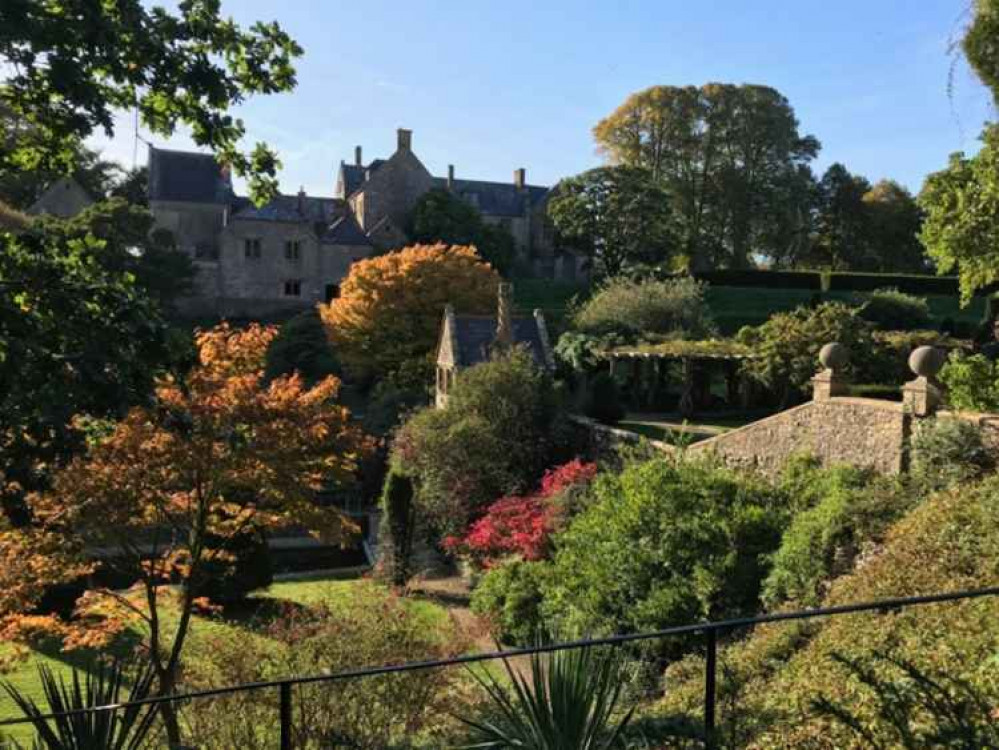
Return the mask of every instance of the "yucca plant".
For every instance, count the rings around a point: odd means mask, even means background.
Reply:
[[[462,750],[501,750],[516,748],[520,750],[608,750],[621,746],[624,730],[632,716],[633,708],[619,717],[619,705],[623,689],[621,664],[618,658],[586,648],[531,655],[529,675],[522,676],[504,659],[504,664],[510,684],[507,688],[493,675],[484,671],[471,672],[488,695],[488,704],[477,717],[461,719],[470,729],[469,743]]]
[[[131,675],[124,664],[100,664],[88,673],[74,669],[70,680],[55,675],[46,665],[39,666],[39,675],[45,697],[45,705],[41,706],[9,684],[2,682],[2,687],[25,717],[29,719],[36,733],[32,750],[138,750],[152,727],[156,714],[155,705],[132,706],[115,711],[99,711],[47,719],[42,716],[142,700],[150,696],[154,681],[154,674],[148,666]]]

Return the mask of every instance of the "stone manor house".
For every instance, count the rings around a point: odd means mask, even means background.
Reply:
[[[149,147],[149,199],[157,228],[170,231],[179,250],[192,255],[198,270],[195,295],[182,306],[188,314],[243,316],[276,314],[305,308],[335,298],[352,263],[378,252],[405,245],[408,219],[419,198],[433,188],[447,189],[477,208],[487,222],[503,226],[513,235],[521,260],[538,275],[576,278],[580,264],[573,256],[555,256],[551,226],[544,217],[549,188],[527,184],[525,169],[517,169],[509,183],[456,179],[453,164],[445,177],[433,177],[412,150],[412,132],[398,129],[396,151],[389,157],[364,164],[360,145],[351,164],[340,162],[333,196],[281,195],[259,209],[249,199],[235,195],[229,176],[210,155]]]

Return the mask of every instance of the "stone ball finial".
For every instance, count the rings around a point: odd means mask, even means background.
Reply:
[[[839,343],[834,342],[826,344],[822,347],[819,353],[819,360],[824,368],[835,371],[844,367],[849,362],[849,352],[847,348]]]
[[[946,362],[946,354],[941,350],[931,346],[922,346],[915,349],[910,355],[908,360],[908,364],[913,373],[918,376],[930,379],[934,378]]]

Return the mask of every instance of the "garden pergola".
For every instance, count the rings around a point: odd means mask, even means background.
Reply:
[[[681,391],[678,408],[681,415],[688,417],[710,406],[711,384],[714,374],[720,371],[725,378],[726,400],[731,407],[749,408],[753,389],[740,374],[742,362],[754,356],[748,347],[731,340],[690,341],[678,340],[651,344],[643,344],[619,347],[602,352],[601,357],[608,361],[611,375],[617,377],[621,369],[625,369],[629,393],[637,405],[648,406],[654,404],[668,386],[668,374],[672,364],[679,364]]]

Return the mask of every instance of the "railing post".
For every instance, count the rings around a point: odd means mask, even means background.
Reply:
[[[713,750],[716,746],[715,740],[716,710],[716,673],[717,651],[717,628],[708,628],[705,632],[707,643],[705,670],[704,736],[706,750]]]
[[[287,682],[282,682],[279,687],[280,693],[280,750],[292,750],[292,705],[291,684]]]

